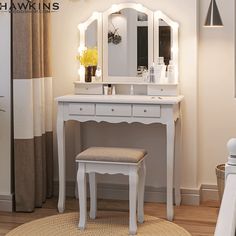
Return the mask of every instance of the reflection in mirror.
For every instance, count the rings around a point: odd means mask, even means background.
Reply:
[[[108,24],[109,24],[108,33],[108,76],[118,76],[136,77],[142,75],[143,70],[148,69],[148,15],[142,13],[130,8],[125,8],[118,12],[109,15]]]
[[[97,37],[98,23],[96,19],[95,21],[94,21],[87,27],[85,35],[85,44],[86,48],[94,48],[98,46],[97,43]]]
[[[169,61],[171,60],[171,28],[164,20],[160,19],[159,22],[159,57],[163,57],[165,65],[169,65]]]

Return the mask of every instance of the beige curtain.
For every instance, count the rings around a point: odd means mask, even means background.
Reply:
[[[53,180],[52,125],[52,80],[50,46],[51,42],[50,31],[50,13],[28,12],[30,13],[13,13],[13,92],[14,114],[14,153],[15,185],[15,199],[16,211],[31,212],[36,207],[41,207],[47,198],[51,197],[53,193]],[[35,4],[46,2],[45,0],[34,0]],[[12,2],[26,2],[24,1],[16,0]]]

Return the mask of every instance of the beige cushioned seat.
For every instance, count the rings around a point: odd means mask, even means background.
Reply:
[[[77,155],[76,160],[79,161],[93,161],[114,162],[120,162],[133,163],[137,163],[148,153],[143,149],[123,148],[109,147],[91,147]]]

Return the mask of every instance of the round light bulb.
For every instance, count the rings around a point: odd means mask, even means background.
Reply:
[[[118,10],[118,5],[117,4],[113,4],[111,10],[112,8],[112,12],[117,12]]]
[[[78,29],[81,31],[85,29],[85,27],[83,23],[81,23],[78,25]]]
[[[96,11],[94,12],[93,12],[92,16],[94,17],[92,18],[96,18],[94,19],[98,18],[99,13]]]
[[[143,9],[143,5],[139,3],[139,4],[136,5],[138,11],[142,11]]]

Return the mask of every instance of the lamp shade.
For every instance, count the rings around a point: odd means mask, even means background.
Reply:
[[[211,0],[207,15],[206,19],[205,24],[204,26],[209,27],[219,27],[223,26],[222,20],[220,14],[215,0]]]

